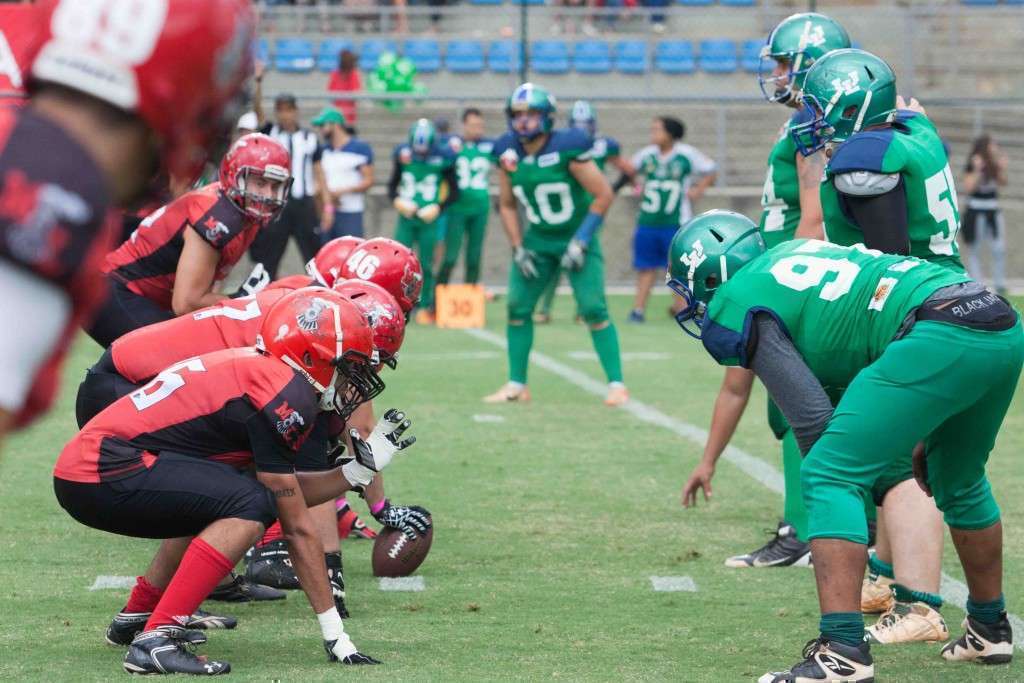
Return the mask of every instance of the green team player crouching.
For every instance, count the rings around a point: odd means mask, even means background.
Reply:
[[[580,314],[590,329],[593,344],[610,386],[604,404],[617,407],[629,399],[623,380],[617,332],[609,317],[605,298],[603,257],[597,233],[612,199],[611,187],[590,157],[591,140],[583,130],[554,128],[555,100],[546,90],[530,82],[517,87],[507,102],[506,113],[510,130],[495,141],[494,154],[499,159],[500,217],[513,250],[513,265],[509,274],[508,327],[509,382],[484,400],[491,403],[528,400],[527,369],[533,338],[532,314],[542,293],[561,268],[567,271]],[[525,235],[520,227],[519,206],[528,222]]]
[[[941,648],[944,660],[1002,664],[1012,660],[1012,634],[1002,594],[1002,530],[999,513],[984,468],[1016,388],[1024,357],[1024,337],[1017,312],[1003,299],[955,270],[909,256],[884,254],[858,244],[848,248],[816,240],[793,239],[767,251],[755,224],[740,214],[714,210],[698,216],[680,230],[671,245],[669,287],[688,302],[676,321],[722,365],[748,367],[758,376],[791,425],[803,456],[801,476],[821,612],[820,634],[805,647],[802,660],[786,671],[763,674],[760,683],[803,681],[874,681],[874,667],[860,609],[860,589],[866,563],[867,528],[863,501],[890,464],[913,450],[915,478],[933,496],[949,528],[969,586],[964,635]],[[823,387],[848,387],[834,407]]]

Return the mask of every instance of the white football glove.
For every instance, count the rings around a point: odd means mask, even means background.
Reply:
[[[269,274],[265,269],[262,263],[256,263],[250,274],[235,293],[232,298],[251,297],[263,290],[270,282],[270,278]]]
[[[441,212],[439,204],[430,204],[423,207],[416,212],[416,216],[422,221],[428,224],[433,223],[439,216]]]
[[[417,205],[413,202],[397,196],[393,203],[394,208],[403,216],[407,218],[412,218],[416,213],[418,209]]]
[[[387,466],[391,461],[395,454],[414,444],[416,440],[414,436],[401,440],[402,435],[411,424],[404,412],[390,408],[381,418],[367,439],[362,439],[356,429],[350,429],[349,433],[352,442],[354,459],[342,466],[342,473],[353,486],[368,486],[375,474]]]
[[[514,248],[513,258],[516,266],[524,277],[528,279],[533,279],[540,275],[534,260],[535,256],[534,252],[521,246]]]
[[[573,238],[569,243],[561,259],[561,265],[564,269],[572,271],[577,271],[581,270],[584,264],[586,256],[587,245],[581,241]]]

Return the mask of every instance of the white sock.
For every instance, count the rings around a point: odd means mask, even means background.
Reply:
[[[513,381],[509,381],[508,384],[509,388],[518,392],[523,390],[526,385],[522,383]]]

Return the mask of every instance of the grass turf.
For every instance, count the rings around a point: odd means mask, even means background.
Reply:
[[[292,593],[284,603],[236,606],[210,602],[206,607],[240,617],[237,631],[214,631],[202,651],[232,662],[234,680],[328,681],[342,676],[370,680],[604,680],[745,681],[798,660],[802,644],[816,633],[817,607],[811,570],[732,570],[722,567],[723,557],[761,545],[781,512],[781,498],[726,462],[718,468],[713,501],[689,512],[679,506],[679,488],[701,452],[697,446],[615,409],[546,370],[531,366],[532,404],[488,406],[479,400],[505,380],[504,352],[461,331],[410,328],[399,372],[385,374],[390,388],[376,404],[408,410],[419,442],[388,473],[389,495],[398,503],[421,504],[432,510],[436,527],[432,552],[420,572],[427,584],[423,593],[380,592],[369,570],[369,542],[346,541],[343,545],[352,619],[345,623],[358,646],[386,663],[381,667],[339,670],[325,661],[315,620],[302,593]],[[0,461],[0,512],[2,519],[0,577],[0,681],[102,681],[121,676],[120,651],[103,644],[103,629],[126,598],[126,590],[88,591],[96,576],[141,573],[156,546],[152,542],[117,537],[79,526],[58,507],[51,490],[51,467],[62,445],[74,433],[73,400],[80,373],[99,355],[96,346],[81,338],[68,364],[61,400],[49,417],[5,443]],[[664,315],[667,298],[654,298],[647,325],[619,325],[623,351],[659,354],[625,360],[626,379],[633,397],[681,420],[706,428],[722,371]],[[989,466],[1006,527],[1006,593],[1010,610],[1021,613],[1024,500],[1013,494],[1024,482],[1017,458],[1024,445],[1024,411],[1015,401]],[[1024,680],[1018,663],[996,668],[943,664],[936,644],[874,649],[879,680]],[[538,327],[535,348],[562,363],[601,379],[585,329],[571,322],[571,302],[560,296],[552,326]],[[778,448],[766,426],[763,390],[758,388],[733,443],[779,468]],[[696,593],[654,593],[651,576],[692,576]],[[489,307],[489,328],[503,333],[504,316],[500,302]],[[615,320],[623,321],[630,302],[624,297],[611,297]],[[962,612],[950,605],[943,609],[952,631],[958,634]],[[947,544],[946,572],[962,579],[951,545]]]

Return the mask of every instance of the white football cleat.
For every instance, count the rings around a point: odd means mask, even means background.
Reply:
[[[893,579],[882,576],[877,576],[873,578],[865,578],[862,585],[861,600],[861,612],[865,614],[879,614],[887,612],[893,607],[895,600],[892,590]]]
[[[960,638],[945,645],[941,651],[941,656],[948,661],[971,661],[984,664],[998,664],[1009,663],[1012,659],[1013,646],[1011,626],[1004,612],[1000,622],[993,624],[983,624],[969,616],[963,622],[966,632]]]
[[[528,388],[524,385],[514,385],[511,383],[507,383],[494,393],[483,398],[484,403],[498,403],[517,402],[522,403],[529,402],[531,398]]]
[[[922,602],[905,603],[901,602],[894,602],[893,607],[881,616],[878,622],[866,629],[866,639],[873,643],[884,644],[893,644],[913,642],[935,642],[944,641],[949,638],[949,631],[940,613],[930,606]]]

